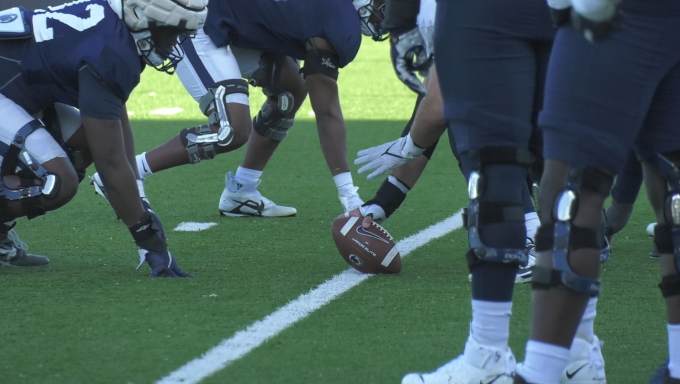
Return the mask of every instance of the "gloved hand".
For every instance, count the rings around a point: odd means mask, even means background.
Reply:
[[[147,262],[151,268],[151,273],[149,277],[194,277],[194,275],[187,273],[180,269],[175,260],[167,249],[162,252],[152,252],[144,249],[139,249],[140,258]]]
[[[620,23],[621,14],[619,8],[620,0],[572,0],[571,22],[575,29],[581,33],[589,42],[599,42],[609,37],[613,31],[617,29]]]
[[[367,164],[358,170],[358,173],[364,173],[372,170],[376,170],[367,176],[368,180],[374,179],[394,169],[419,156],[424,152],[425,148],[420,148],[415,145],[409,133],[406,137],[402,137],[397,140],[364,150],[359,151],[357,155],[360,156],[354,161],[354,165]]]
[[[144,262],[148,263],[152,270],[149,277],[194,277],[194,276],[181,270],[167,248],[166,236],[161,222],[146,200],[142,199],[142,203],[148,214],[141,222],[130,228],[130,230],[139,248],[140,263],[137,268],[138,270]]]
[[[426,90],[423,84],[414,73],[419,72],[421,76],[425,76],[433,62],[433,56],[428,54],[427,47],[427,43],[420,31],[416,26],[415,28],[401,32],[396,30],[391,32],[391,57],[393,66],[398,77],[401,81],[413,91],[422,95],[426,95]]]

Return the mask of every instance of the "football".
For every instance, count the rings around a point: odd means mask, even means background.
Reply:
[[[374,221],[368,229],[362,227],[362,217],[346,217],[342,216],[332,222],[332,233],[335,244],[343,259],[353,268],[363,273],[376,274],[390,274],[399,273],[402,267],[401,258],[397,246],[387,231]]]

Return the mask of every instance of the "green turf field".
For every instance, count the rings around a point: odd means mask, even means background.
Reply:
[[[235,171],[244,153],[242,149],[210,161],[169,170],[147,178],[146,192],[167,230],[170,249],[183,269],[198,276],[194,279],[149,279],[146,264],[137,272],[138,254],[128,232],[107,204],[84,181],[79,194],[67,207],[32,221],[19,220],[17,231],[33,252],[49,256],[52,264],[42,269],[0,269],[0,383],[154,383],[235,334],[348,268],[335,249],[329,226],[342,209],[319,147],[313,115],[308,103],[299,111],[296,125],[263,174],[260,191],[275,202],[297,207],[297,217],[280,219],[219,218],[217,206],[227,170]],[[399,383],[402,376],[410,371],[431,371],[461,353],[468,333],[470,291],[464,255],[467,248],[464,231],[459,229],[418,249],[405,258],[401,275],[370,278],[210,377],[204,383]],[[612,260],[603,267],[603,288],[595,331],[605,343],[603,350],[609,384],[643,384],[667,357],[665,314],[657,285],[659,266],[646,255],[652,246],[644,227],[654,219],[643,192],[628,228],[615,238]],[[341,99],[348,132],[348,145],[351,162],[357,150],[395,139],[410,116],[416,97],[398,82],[388,61],[388,46],[365,40],[359,58],[340,74]],[[148,69],[129,103],[138,152],[151,149],[186,127],[204,123],[196,105],[175,78]],[[400,210],[385,225],[395,239],[402,239],[450,216],[467,204],[466,185],[444,139],[422,178]],[[517,286],[511,330],[511,347],[521,362],[528,333],[530,286]],[[202,232],[172,231],[181,222],[215,222],[219,224]],[[365,200],[371,198],[381,181],[369,182],[355,173],[354,180]],[[150,113],[161,108],[183,108],[182,112],[169,116]],[[258,111],[263,97],[253,91],[252,112]]]

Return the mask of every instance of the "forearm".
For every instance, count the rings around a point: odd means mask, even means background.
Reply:
[[[125,145],[125,136],[120,121],[114,120],[104,120],[84,116],[82,120],[95,166],[106,188],[107,196],[113,208],[124,223],[129,227],[138,223],[144,212],[136,182],[136,177],[127,155]]]
[[[142,205],[136,181],[137,176],[135,175],[127,157],[121,154],[118,158],[108,159],[101,161],[95,160],[95,167],[106,188],[107,197],[114,210],[125,224],[129,227],[137,224],[145,211]]]
[[[417,113],[410,134],[412,139],[417,146],[421,148],[428,148],[437,142],[447,129],[447,123],[443,118],[441,108],[437,108],[437,106],[427,103],[426,104],[424,99]],[[429,98],[430,93],[428,93]]]
[[[333,114],[320,115],[322,116],[317,115],[317,129],[322,150],[328,166],[333,176],[345,172],[349,172],[349,166],[347,158],[346,139],[346,133],[344,121],[342,115],[338,116]]]

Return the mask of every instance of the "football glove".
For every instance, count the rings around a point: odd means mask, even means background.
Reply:
[[[365,173],[372,170],[376,170],[367,176],[368,180],[372,180],[394,169],[419,156],[424,152],[425,148],[420,148],[415,145],[409,134],[394,141],[382,145],[359,151],[356,155],[360,156],[353,162],[356,165],[366,164],[358,170],[358,173]]]
[[[174,277],[172,278],[181,277],[194,277],[194,275],[187,273],[180,269],[175,260],[167,249],[162,252],[152,252],[144,249],[139,249],[140,259],[147,262],[151,268],[151,272],[149,277]]]
[[[366,217],[370,215],[372,217],[372,221],[376,222],[378,224],[382,224],[387,218],[385,211],[380,205],[374,203],[372,204],[367,203],[359,207],[359,210],[362,217]]]
[[[428,55],[427,44],[419,29],[416,27],[401,33],[392,30],[390,39],[391,45],[391,58],[394,69],[399,79],[413,91],[424,96],[427,93],[425,87],[414,72],[418,72],[425,77],[433,61],[433,55]]]

